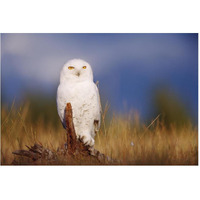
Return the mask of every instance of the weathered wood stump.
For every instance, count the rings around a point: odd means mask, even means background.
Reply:
[[[65,110],[65,118],[66,126],[67,142],[64,146],[60,148],[55,152],[47,148],[46,148],[41,144],[35,144],[31,147],[27,146],[28,150],[18,150],[13,152],[13,154],[17,155],[13,161],[12,164],[23,164],[21,165],[28,164],[32,165],[36,164],[43,165],[41,164],[52,165],[67,165],[73,164],[71,165],[78,164],[93,164],[91,165],[100,164],[116,164],[118,163],[107,156],[106,156],[95,149],[91,149],[90,147],[85,145],[80,139],[77,139],[73,122],[73,117],[72,108],[70,103],[67,103]]]

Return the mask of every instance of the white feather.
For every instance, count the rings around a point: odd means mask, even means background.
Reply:
[[[98,131],[100,127],[101,113],[101,107],[98,88],[93,81],[93,75],[91,67],[88,63],[80,59],[74,59],[67,62],[64,66],[61,72],[60,77],[60,83],[57,90],[57,108],[59,116],[65,129],[66,127],[64,116],[64,111],[67,103],[71,103],[72,107],[73,115],[73,120],[76,133],[78,138],[81,138],[85,144],[92,146],[94,145],[94,139],[96,131]],[[70,70],[69,71],[68,67],[73,65],[74,69]],[[86,69],[83,69],[83,66],[86,66]],[[78,76],[78,72],[80,75]]]

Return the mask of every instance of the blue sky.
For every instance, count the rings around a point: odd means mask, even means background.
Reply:
[[[154,89],[163,84],[166,85],[186,102],[193,116],[197,119],[198,93],[198,34],[1,34],[2,90],[3,100],[10,103],[15,98],[19,101],[23,101],[23,94],[27,91],[32,92],[39,91],[45,94],[51,94],[55,96],[56,88],[59,83],[59,74],[62,67],[67,60],[74,58],[82,58],[91,64],[94,74],[94,79],[100,81],[100,91],[104,99],[109,101],[112,109],[119,112],[133,109],[138,111],[144,119],[151,111],[153,94]]]

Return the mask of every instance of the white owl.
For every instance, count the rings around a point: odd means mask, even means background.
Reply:
[[[65,129],[66,127],[64,116],[64,111],[67,103],[71,103],[72,107],[73,115],[73,120],[77,138],[80,138],[85,144],[91,147],[95,146],[94,145],[94,139],[96,132],[100,129],[101,111],[101,107],[99,93],[98,89],[96,85],[93,81],[93,73],[90,64],[83,60],[79,59],[72,59],[65,64],[60,74],[60,83],[57,90],[57,108],[58,114]]]

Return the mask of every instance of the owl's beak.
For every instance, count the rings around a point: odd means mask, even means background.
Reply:
[[[80,76],[80,72],[78,72],[75,74],[79,77]]]

